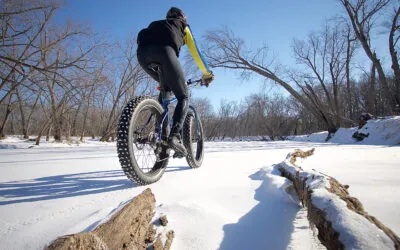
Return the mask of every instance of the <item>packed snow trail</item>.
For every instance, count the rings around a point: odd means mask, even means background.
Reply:
[[[0,249],[41,249],[57,236],[91,230],[104,221],[131,199],[149,186],[156,196],[157,214],[167,214],[169,222],[168,227],[176,232],[172,249],[321,249],[309,228],[305,211],[295,204],[283,190],[289,181],[272,172],[272,165],[281,162],[287,154],[297,148],[317,147],[316,155],[305,161],[306,165],[334,176],[340,181],[350,185],[350,192],[364,203],[366,210],[393,229],[398,235],[400,231],[400,216],[393,214],[400,205],[400,190],[399,147],[359,146],[344,146],[303,142],[222,142],[206,144],[205,159],[200,169],[190,169],[184,159],[171,160],[168,169],[159,182],[145,187],[138,187],[130,182],[119,168],[115,145],[84,147],[17,149],[0,150]],[[362,172],[362,166],[367,166],[368,172]],[[382,192],[381,196],[376,195],[373,190]],[[361,160],[368,154],[366,161]],[[341,165],[336,165],[337,160]]]

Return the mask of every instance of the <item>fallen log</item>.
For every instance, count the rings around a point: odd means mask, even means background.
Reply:
[[[90,232],[85,232],[59,237],[46,248],[48,250],[74,250],[97,249],[101,250],[116,249],[133,249],[144,250],[154,243],[156,231],[151,222],[155,213],[155,198],[150,189],[146,189],[145,191],[136,197],[119,211],[111,217],[111,219],[105,223],[100,225]],[[172,241],[172,237],[168,243],[169,247]],[[169,249],[164,246],[163,249]]]
[[[298,150],[288,156],[285,161],[275,166],[280,171],[281,175],[287,178],[292,182],[297,195],[303,206],[307,207],[309,221],[312,226],[318,229],[318,237],[322,244],[329,249],[400,249],[400,238],[391,230],[374,217],[368,214],[364,209],[360,201],[356,197],[351,197],[348,191],[348,186],[341,184],[334,178],[313,170],[305,171],[300,167],[295,165],[296,158],[304,158],[313,154],[314,149],[305,152]]]

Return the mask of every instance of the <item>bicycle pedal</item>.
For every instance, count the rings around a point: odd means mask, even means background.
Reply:
[[[161,162],[166,160],[170,158],[170,156],[169,156],[167,157],[166,157],[162,159],[158,159],[157,162]]]
[[[186,155],[176,152],[175,152],[173,156],[173,158],[184,158],[185,156]]]

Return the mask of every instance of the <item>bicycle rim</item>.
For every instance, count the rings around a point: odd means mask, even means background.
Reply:
[[[158,169],[154,169],[157,162],[156,151],[159,144],[157,141],[157,135],[156,131],[157,119],[159,119],[159,115],[157,110],[150,106],[144,106],[139,112],[135,119],[131,121],[131,124],[129,129],[130,141],[130,146],[133,158],[141,172],[148,175],[153,173],[153,172]]]

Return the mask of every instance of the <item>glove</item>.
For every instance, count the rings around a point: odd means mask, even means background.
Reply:
[[[208,72],[208,74],[204,74],[202,77],[202,81],[203,85],[206,85],[204,86],[208,87],[210,83],[214,80],[214,74],[212,72]]]

